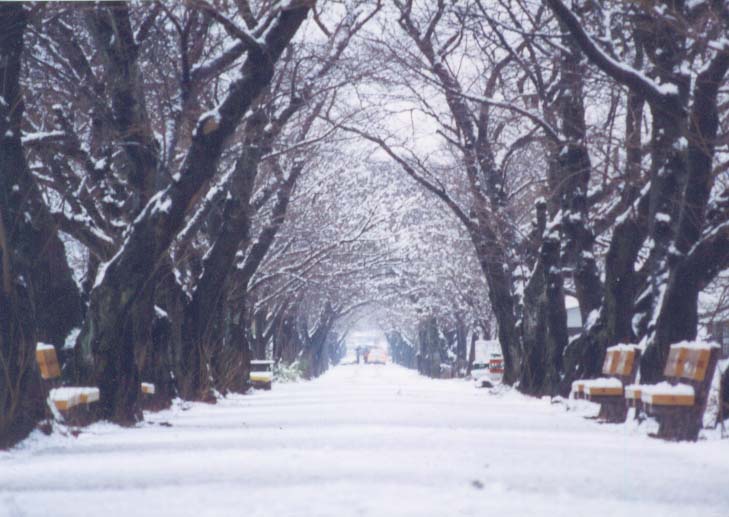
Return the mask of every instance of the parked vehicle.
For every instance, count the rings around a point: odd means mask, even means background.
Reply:
[[[487,362],[474,362],[472,366],[471,373],[471,377],[477,387],[492,387],[493,385],[490,380],[490,376],[489,365]]]
[[[272,386],[273,372],[273,361],[269,360],[252,360],[250,364],[251,368],[249,376],[249,379],[252,386],[259,389],[270,390]]]
[[[377,348],[371,348],[366,356],[366,362],[369,364],[387,364],[387,353],[383,349]]]

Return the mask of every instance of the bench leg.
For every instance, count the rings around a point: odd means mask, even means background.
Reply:
[[[659,423],[659,427],[657,437],[672,441],[696,441],[702,426],[701,415],[699,412],[691,410],[677,411],[669,413],[657,417]]]
[[[635,420],[641,421],[645,420],[645,416],[642,401],[640,400],[636,400],[634,405],[635,411]]]
[[[619,401],[602,402],[598,416],[598,419],[611,423],[623,423],[626,421],[628,412],[628,406],[623,400]]]
[[[97,420],[98,408],[97,410],[98,403],[96,402],[89,404],[80,404],[71,408],[71,409],[63,412],[64,422],[66,425],[74,427],[84,427],[89,425]]]

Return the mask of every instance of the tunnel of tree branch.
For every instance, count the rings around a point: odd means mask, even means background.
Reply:
[[[188,2],[0,3],[0,447],[8,447],[55,417],[46,403],[49,389],[60,386],[99,386],[101,399],[91,418],[131,425],[177,398],[214,403],[227,393],[248,391],[251,360],[273,360],[277,378],[315,378],[345,357],[353,331],[369,326],[384,334],[393,361],[431,377],[468,377],[482,342],[493,343],[504,359],[504,383],[532,396],[568,396],[573,381],[599,376],[607,348],[619,344],[640,345],[640,382],[661,382],[670,345],[684,341],[715,340],[729,358],[729,12],[723,2],[665,2],[660,10],[644,2],[465,2],[393,0],[192,1]],[[38,343],[54,345],[62,377],[49,383],[40,378],[34,355]],[[725,369],[722,402],[729,403]],[[154,394],[144,392],[142,383],[155,384]]]

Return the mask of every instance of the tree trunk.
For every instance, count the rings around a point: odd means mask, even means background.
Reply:
[[[32,183],[21,144],[21,123],[23,116],[23,102],[20,90],[20,61],[23,50],[23,36],[27,22],[25,5],[21,3],[0,4],[0,275],[0,449],[10,446],[27,435],[44,415],[44,392],[35,363],[36,327],[36,302],[47,304],[45,299],[34,300],[33,269],[36,258],[32,253],[43,248],[35,248],[39,232],[31,225],[44,207],[39,195],[34,199],[41,204],[34,210],[23,194],[38,193]],[[41,267],[45,264],[42,258],[36,266]]]
[[[231,84],[228,95],[219,106],[216,113],[198,122],[187,156],[177,179],[167,188],[153,197],[132,225],[120,250],[101,272],[93,291],[86,321],[79,340],[88,357],[93,355],[96,363],[96,379],[101,392],[100,404],[102,417],[127,425],[136,422],[140,416],[138,400],[139,391],[138,374],[133,358],[134,344],[128,325],[132,305],[137,302],[142,289],[152,276],[155,266],[166,252],[175,235],[181,228],[189,205],[200,196],[207,183],[214,174],[225,143],[235,130],[250,105],[271,80],[274,64],[310,11],[309,5],[283,10],[266,33],[263,50],[252,49],[242,66],[240,77]]]
[[[521,340],[516,326],[515,307],[514,298],[512,294],[511,270],[505,252],[493,233],[487,230],[488,238],[478,238],[476,249],[482,271],[486,274],[489,290],[489,297],[498,326],[498,339],[500,343],[504,360],[504,383],[512,384],[520,378],[520,369],[522,364],[521,349]]]
[[[680,209],[669,249],[665,253],[664,263],[655,266],[658,271],[651,274],[652,285],[658,283],[659,295],[654,297],[656,306],[653,312],[653,334],[641,362],[641,378],[647,382],[659,379],[671,344],[684,340],[696,339],[698,323],[698,294],[722,267],[729,255],[729,246],[721,246],[705,256],[706,260],[699,266],[697,256],[703,250],[696,246],[705,225],[709,196],[714,182],[713,165],[716,140],[719,127],[717,91],[729,67],[729,50],[719,54],[698,76],[695,84],[693,105],[690,113],[686,140],[688,144],[684,187],[682,191]],[[674,173],[677,182],[681,179],[682,170]]]
[[[522,354],[522,361],[519,382],[519,388],[522,392],[533,395],[538,395],[542,393],[546,372],[546,336],[547,332],[546,311],[546,294],[545,290],[546,280],[544,269],[543,255],[539,254],[524,289],[521,312]],[[546,203],[542,200],[536,204],[536,226],[533,234],[538,237],[537,246],[542,249],[546,227],[547,209]]]

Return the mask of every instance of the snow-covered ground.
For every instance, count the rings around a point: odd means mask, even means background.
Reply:
[[[194,404],[147,416],[147,422],[131,430],[104,424],[93,425],[77,438],[35,435],[11,452],[0,452],[0,516],[150,516],[173,515],[216,516],[458,516],[674,516],[729,516],[729,440],[711,440],[687,444],[667,443],[649,438],[631,426],[600,425],[547,400],[531,400],[512,392],[493,394],[473,388],[469,382],[429,380],[396,366],[339,366],[314,382],[273,386],[273,391],[228,398],[215,406]]]

